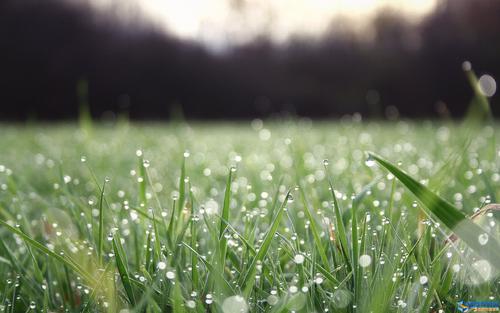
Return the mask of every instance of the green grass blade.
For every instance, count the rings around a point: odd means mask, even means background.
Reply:
[[[158,227],[156,217],[155,219],[154,209],[152,209],[152,217],[154,233],[154,243],[153,262],[153,268],[155,268],[157,263],[160,260],[161,252],[160,235]]]
[[[97,251],[99,263],[102,264],[103,260],[102,261],[104,247],[103,249],[104,239],[104,216],[103,203],[105,188],[107,180],[108,179],[105,179],[100,193],[99,206],[99,215],[98,236],[98,247]]]
[[[491,110],[488,98],[484,95],[479,86],[479,82],[475,73],[471,68],[466,68],[464,71],[466,75],[470,85],[473,90],[475,95],[475,99],[472,103],[467,116],[470,119],[491,119],[492,117]]]
[[[430,190],[425,186],[408,175],[391,163],[374,153],[368,155],[390,172],[396,177],[416,196],[426,209],[436,217],[441,223],[445,225],[459,237],[463,241],[479,255],[490,261],[497,269],[500,269],[500,245],[496,239],[490,236],[488,241],[483,246],[478,242],[478,236],[487,232],[469,219],[460,211],[451,204]]]
[[[138,175],[139,193],[139,202],[145,206],[146,206],[147,202],[146,193],[146,180],[147,182],[146,174],[146,170],[144,165],[144,161],[143,154],[142,150],[137,150],[138,162],[138,169],[139,177]]]
[[[224,284],[220,284],[223,288],[224,292],[228,294],[233,293],[235,292],[233,288],[227,280],[225,279],[220,271],[210,263],[202,256],[195,250],[190,246],[184,242],[181,243],[200,260],[211,274],[212,274],[217,278],[217,282],[222,283]]]
[[[222,211],[222,215],[220,220],[219,239],[219,248],[220,256],[219,263],[220,261],[221,272],[223,272],[224,267],[225,263],[227,248],[227,240],[224,235],[224,233],[226,230],[229,219],[230,209],[230,201],[231,189],[232,175],[233,169],[231,168],[227,179]]]
[[[356,207],[352,204],[351,213],[352,217],[351,228],[351,237],[352,249],[351,253],[352,257],[351,256],[352,262],[352,269],[354,286],[358,286],[360,283],[359,270],[358,265],[359,255],[358,232],[358,224],[357,220]],[[358,298],[358,294],[359,290],[356,288],[354,288],[354,294],[355,302]]]
[[[126,262],[125,255],[121,252],[123,252],[123,247],[122,249],[120,239],[117,235],[113,240],[113,246],[117,268],[123,285],[129,301],[134,306],[136,302],[131,281]]]
[[[336,219],[336,234],[339,239],[343,257],[346,264],[351,268],[351,264],[349,258],[348,248],[347,243],[347,236],[346,231],[341,212],[340,213],[340,208],[331,179],[328,174],[328,179],[330,191],[333,199],[333,203],[334,211]],[[328,173],[328,169],[325,164],[325,172]]]
[[[280,207],[278,212],[276,213],[272,223],[268,231],[265,236],[262,244],[260,248],[255,256],[252,260],[246,272],[242,277],[241,285],[244,286],[244,290],[243,294],[248,297],[254,285],[255,279],[256,266],[258,261],[262,261],[266,254],[270,246],[281,221],[284,211],[285,207],[288,202],[290,195],[290,189],[286,195]]]
[[[83,308],[81,312],[84,313],[89,311],[91,307],[95,302],[96,297],[98,294],[98,288],[94,288],[91,293],[88,299],[85,303]],[[99,285],[103,284],[104,279],[105,279],[107,274],[111,267],[112,263],[108,263],[105,268],[102,274],[98,279],[98,281]]]
[[[309,208],[304,190],[301,187],[300,190],[302,203],[304,207],[304,212],[305,212],[310,223],[310,227],[316,247],[318,250],[324,268],[330,271],[330,265],[326,253],[324,246],[321,241],[321,239],[318,230],[318,226],[315,219],[312,214]]]
[[[183,157],[181,167],[181,173],[179,179],[179,193],[176,211],[176,217],[178,221],[180,220],[183,208],[184,208],[185,200],[185,187],[186,183],[185,180],[186,176],[186,172],[185,167],[186,157]]]
[[[27,243],[32,247],[54,259],[63,264],[66,265],[81,276],[85,280],[95,286],[96,281],[93,277],[79,266],[74,263],[69,261],[62,256],[52,251],[46,247],[42,244],[31,238],[19,229],[15,228],[4,221],[0,220],[0,224],[12,233],[16,234],[19,236]]]

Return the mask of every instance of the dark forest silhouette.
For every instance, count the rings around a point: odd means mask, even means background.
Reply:
[[[461,69],[463,60],[470,60],[478,74],[487,73],[500,78],[500,2],[493,0],[450,0],[415,27],[396,14],[388,12],[379,15],[374,23],[375,40],[367,41],[346,35],[328,35],[318,44],[298,37],[285,46],[276,46],[266,39],[261,39],[220,55],[211,53],[196,43],[177,39],[151,27],[140,25],[131,29],[110,19],[99,18],[89,9],[54,0],[7,0],[0,3],[0,119],[50,119],[73,118],[78,115],[77,83],[84,78],[88,82],[90,107],[93,115],[99,117],[105,112],[128,112],[132,118],[168,118],[177,107],[189,118],[246,118],[287,112],[294,115],[317,117],[334,117],[358,111],[365,116],[381,117],[395,108],[405,117],[435,117],[450,111],[453,116],[463,115],[472,96],[472,91]],[[495,107],[499,101],[494,97],[492,101],[493,111],[500,112]]]

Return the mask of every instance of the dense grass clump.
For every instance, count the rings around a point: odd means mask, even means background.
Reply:
[[[498,301],[500,292],[500,260],[497,198],[500,194],[500,148],[495,139],[500,131],[496,126],[473,128],[440,122],[359,123],[348,121],[313,123],[307,120],[265,123],[257,119],[250,124],[199,124],[87,126],[61,125],[1,126],[0,186],[0,312],[263,312],[454,312],[458,301]]]

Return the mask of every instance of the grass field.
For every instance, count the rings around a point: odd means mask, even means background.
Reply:
[[[450,122],[313,122],[306,120],[265,122],[257,120],[251,122],[207,124],[199,123],[95,125],[82,128],[72,124],[23,126],[3,124],[0,128],[0,312],[269,312],[456,312],[458,301],[498,301],[500,292],[499,222],[496,204],[500,190],[500,126],[473,128]]]

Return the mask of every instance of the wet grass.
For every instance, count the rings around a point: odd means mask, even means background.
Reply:
[[[264,122],[258,120],[244,123],[143,125],[121,122],[114,126],[98,125],[0,125],[0,301],[0,312],[208,312],[454,312],[458,301],[499,301],[500,273],[498,210],[486,210],[471,216],[500,197],[500,148],[496,142],[500,128],[492,124],[481,127],[443,122],[312,122],[308,120]],[[366,151],[376,152],[370,158]]]

